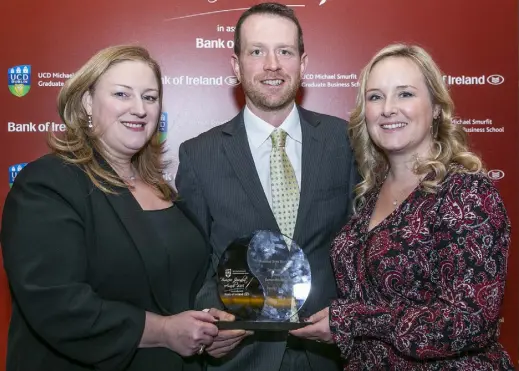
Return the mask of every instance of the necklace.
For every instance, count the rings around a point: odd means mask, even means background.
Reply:
[[[121,176],[121,178],[130,180],[134,181],[136,178],[135,173],[130,174],[132,175],[126,176]]]
[[[120,175],[121,178],[126,181],[131,185],[135,185],[136,175],[132,168],[132,171],[130,175],[126,176],[124,175]]]
[[[417,186],[421,184],[422,181],[423,180],[419,179],[417,184],[413,185],[411,189],[411,187],[406,187],[398,192],[398,197],[395,197],[393,193],[389,188],[387,188],[387,192],[392,200],[391,202],[394,208],[395,208],[402,202],[398,200],[402,198],[404,199],[408,197],[409,194],[413,192],[413,191]],[[385,183],[387,176],[387,172],[384,178],[384,183]],[[403,196],[404,194],[408,195],[404,198]]]

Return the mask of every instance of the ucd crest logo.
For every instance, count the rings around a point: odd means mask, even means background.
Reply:
[[[8,68],[8,85],[10,92],[14,95],[18,97],[23,97],[29,92],[31,83],[31,65],[20,65]]]
[[[161,114],[158,131],[159,129],[159,137],[160,143],[162,143],[166,140],[167,136],[168,126],[168,116],[167,112],[162,112]]]
[[[17,164],[9,166],[9,186],[12,187],[14,181],[19,172],[28,164],[26,163],[19,163],[21,164]]]

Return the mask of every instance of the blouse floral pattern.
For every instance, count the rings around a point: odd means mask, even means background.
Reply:
[[[418,188],[382,222],[368,232],[368,227],[380,188],[375,189],[367,195],[365,205],[338,234],[332,246],[332,261],[339,290],[339,298],[330,305],[330,327],[334,341],[338,345],[345,360],[344,370],[458,370],[514,370],[510,358],[498,342],[498,327],[500,307],[504,292],[510,236],[510,225],[501,197],[493,184],[483,173],[471,174],[451,170],[433,195]]]

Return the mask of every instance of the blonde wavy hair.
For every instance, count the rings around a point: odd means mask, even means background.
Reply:
[[[482,160],[469,150],[467,135],[460,125],[454,124],[452,120],[454,109],[454,105],[446,85],[443,80],[443,74],[430,55],[422,48],[416,45],[392,44],[378,51],[370,61],[363,69],[360,76],[360,86],[357,94],[356,105],[351,114],[348,132],[362,180],[355,188],[355,212],[364,205],[366,193],[383,182],[389,168],[389,162],[383,151],[374,144],[368,133],[365,114],[366,94],[366,85],[373,67],[382,60],[391,57],[405,58],[416,64],[422,73],[433,104],[439,106],[441,110],[437,118],[433,119],[431,132],[433,144],[428,158],[417,158],[413,169],[415,173],[421,177],[433,171],[433,176],[421,183],[422,189],[429,193],[434,193],[438,185],[445,177],[449,169],[460,172],[476,173],[483,170]],[[462,166],[450,166],[457,163]]]
[[[88,115],[83,105],[83,97],[87,91],[94,95],[96,86],[100,77],[113,66],[124,61],[136,61],[145,63],[151,68],[155,75],[159,90],[159,105],[161,111],[163,92],[160,67],[144,47],[129,45],[120,45],[106,48],[98,52],[89,60],[65,83],[58,96],[58,110],[61,118],[66,127],[64,133],[56,134],[51,132],[48,138],[48,145],[52,151],[66,162],[80,166],[85,172],[97,188],[107,193],[115,193],[113,187],[129,188],[128,184],[123,181],[115,172],[103,165],[100,156],[106,161],[107,155],[95,131],[89,128]],[[159,122],[157,122],[157,129],[146,145],[132,157],[131,161],[137,173],[142,181],[154,188],[157,194],[164,200],[171,200],[175,195],[173,190],[163,178],[163,174],[166,164],[163,160],[165,149],[159,138]]]

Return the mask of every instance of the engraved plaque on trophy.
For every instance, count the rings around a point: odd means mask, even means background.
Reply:
[[[297,314],[305,302],[310,292],[311,286],[311,273],[309,263],[303,251],[294,241],[278,232],[266,230],[257,230],[249,236],[237,239],[230,244],[221,257],[218,267],[218,291],[226,311],[235,315],[236,320],[232,322],[220,321],[216,325],[221,329],[232,329],[285,331],[302,327],[310,323],[299,321]]]

